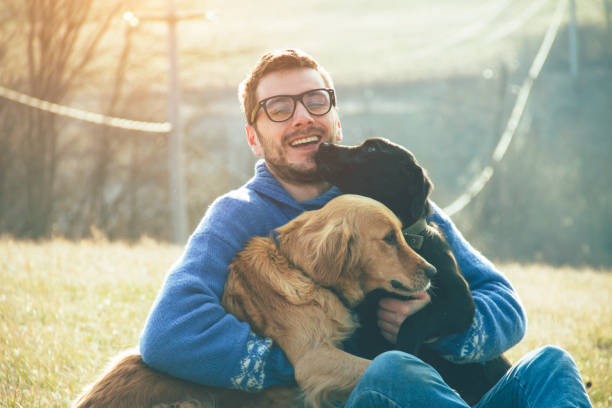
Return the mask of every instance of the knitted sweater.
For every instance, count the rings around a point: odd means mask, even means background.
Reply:
[[[275,384],[294,385],[293,369],[283,351],[270,338],[263,338],[253,333],[248,324],[225,312],[220,303],[229,265],[235,256],[252,236],[266,236],[274,229],[286,223],[304,211],[317,209],[341,193],[335,186],[312,201],[296,202],[268,171],[263,161],[259,161],[255,168],[255,176],[242,187],[219,198],[211,205],[189,240],[182,255],[172,266],[152,307],[140,339],[140,352],[145,363],[158,370],[198,383],[254,391]],[[504,276],[487,260],[467,243],[447,216],[435,207],[434,221],[439,224],[446,236],[463,274],[468,282],[476,304],[476,315],[470,330],[439,340],[431,345],[452,361],[485,361],[500,354],[518,342],[524,334],[526,319],[518,296]]]

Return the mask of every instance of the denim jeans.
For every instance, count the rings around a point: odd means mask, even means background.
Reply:
[[[592,407],[574,361],[566,351],[552,346],[547,346],[531,352],[518,361],[508,372],[474,407],[481,408],[547,408]],[[405,408],[409,407],[440,408],[470,407],[458,394],[446,385],[438,373],[428,365],[412,355],[397,351],[390,351],[382,354],[375,358],[352,393],[345,406],[347,408]]]

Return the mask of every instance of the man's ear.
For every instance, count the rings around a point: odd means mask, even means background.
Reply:
[[[251,149],[255,156],[260,157],[262,156],[262,150],[260,145],[255,127],[253,125],[247,124],[245,127],[247,141]]]
[[[337,123],[336,125],[337,127],[336,132],[337,130],[336,137],[336,142],[339,143],[341,142],[343,138],[341,122],[340,123],[340,119],[337,119]]]

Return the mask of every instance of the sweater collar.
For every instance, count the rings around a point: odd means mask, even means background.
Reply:
[[[321,207],[333,198],[341,194],[340,190],[334,186],[319,196],[312,200],[301,202],[297,202],[282,186],[269,171],[265,164],[265,160],[261,159],[255,165],[255,176],[248,182],[247,186],[251,189],[259,193],[282,203],[301,210],[313,210]]]

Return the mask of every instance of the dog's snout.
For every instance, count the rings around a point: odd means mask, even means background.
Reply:
[[[437,269],[432,265],[430,264],[426,264],[423,268],[423,270],[425,274],[428,279],[432,279],[437,273]]]

